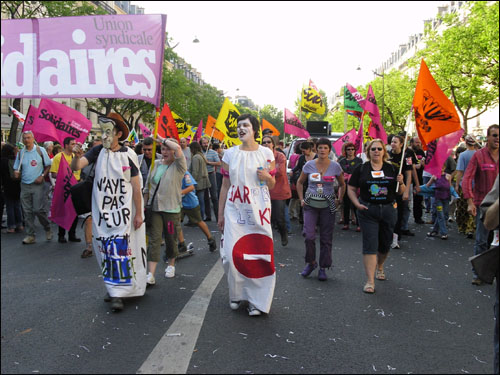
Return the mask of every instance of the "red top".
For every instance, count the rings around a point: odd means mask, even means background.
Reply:
[[[464,198],[467,199],[472,198],[475,205],[479,206],[492,187],[499,172],[499,164],[493,158],[487,147],[484,147],[476,152],[472,157],[466,169],[462,182],[462,187]],[[474,182],[474,190],[472,184],[473,180]]]
[[[283,153],[278,151],[274,151],[276,176],[275,177],[276,183],[274,188],[270,192],[271,200],[283,200],[291,198],[291,191],[286,172],[286,158]]]

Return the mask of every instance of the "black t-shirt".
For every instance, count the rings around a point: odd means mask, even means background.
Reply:
[[[369,161],[356,167],[350,179],[348,184],[357,188],[360,188],[360,197],[362,201],[377,204],[389,204],[393,203],[396,197],[397,174],[398,172],[392,164],[384,163],[380,171],[374,171]]]
[[[414,154],[415,152],[416,161],[416,165],[421,165],[420,169],[416,169],[417,174],[419,181],[419,185],[423,185],[423,176],[424,166],[423,158],[425,158],[425,153],[426,152],[421,149],[413,150]]]
[[[99,145],[92,148],[84,154],[84,157],[88,160],[89,164],[95,163],[103,147],[103,145]],[[138,169],[134,162],[129,158],[129,165],[131,168],[131,177],[137,176],[139,173]],[[125,146],[121,146],[121,148],[116,152],[127,152],[127,147]]]
[[[355,168],[359,165],[363,163],[362,159],[358,157],[354,157],[354,159],[350,160],[344,157],[343,157],[338,160],[338,162],[341,166],[344,172],[348,174],[352,174]]]
[[[403,164],[402,173],[405,179],[406,184],[407,180],[405,172],[410,171],[414,168],[412,167],[414,160],[412,154],[414,155],[413,151],[406,149],[405,154],[405,159]],[[398,173],[401,163],[401,159],[402,151],[398,154],[393,153],[393,151],[389,151],[389,158],[388,162],[392,164]]]

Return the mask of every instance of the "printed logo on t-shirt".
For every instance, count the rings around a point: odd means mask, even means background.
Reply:
[[[495,165],[496,164],[481,164],[481,170],[484,171],[494,171],[496,170]]]
[[[413,163],[412,164],[412,159],[411,157],[407,157],[406,160],[406,164],[408,165],[412,165]]]
[[[32,165],[30,166],[36,167],[37,165],[37,161],[33,159],[30,164]]]
[[[321,181],[321,177],[320,173],[312,173],[310,176],[311,181],[316,182],[317,182]]]
[[[370,191],[372,195],[373,196],[377,197],[382,196],[387,196],[388,194],[388,188],[386,187],[380,187],[380,186],[376,184],[372,184],[370,187]]]

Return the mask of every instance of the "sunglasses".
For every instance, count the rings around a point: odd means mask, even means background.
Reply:
[[[491,137],[498,138],[499,134],[498,133],[494,133],[489,135],[493,136]]]
[[[346,151],[353,151],[356,149],[352,148],[347,148]]]
[[[381,151],[384,149],[381,147],[373,147],[369,150],[374,151]]]
[[[270,141],[266,141],[262,142],[262,144],[272,144],[272,142]]]

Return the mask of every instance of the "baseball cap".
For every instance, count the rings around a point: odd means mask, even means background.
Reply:
[[[466,135],[464,139],[466,144],[472,146],[476,144],[477,142],[474,138],[474,137],[470,135]]]

